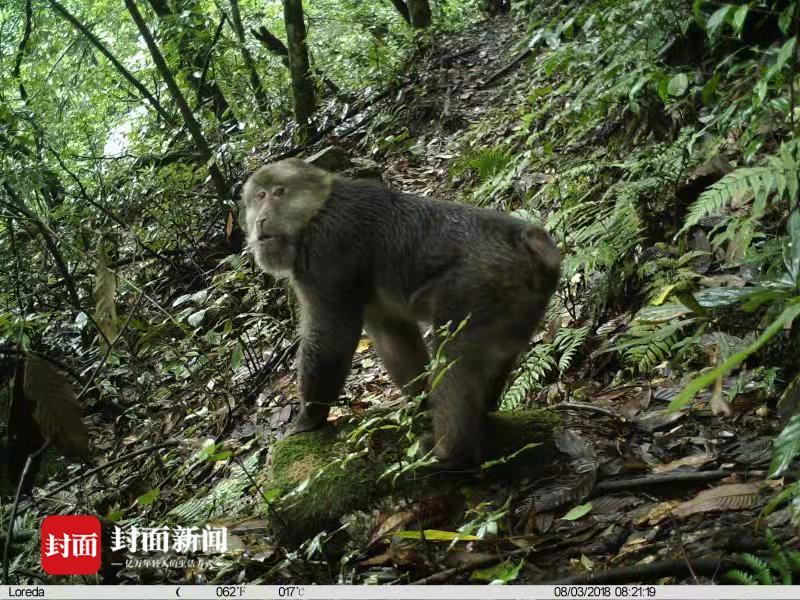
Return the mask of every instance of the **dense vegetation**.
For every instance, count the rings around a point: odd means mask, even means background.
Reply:
[[[509,383],[501,409],[508,411],[555,403],[577,411],[593,405],[620,418],[608,390],[642,389],[662,420],[639,455],[647,468],[670,459],[664,429],[681,418],[709,418],[679,434],[681,448],[712,430],[734,431],[744,444],[753,430],[773,441],[761,473],[768,491],[697,512],[763,508],[752,528],[763,545],[725,550],[749,552],[728,576],[739,583],[791,582],[799,576],[800,485],[797,480],[800,445],[800,169],[797,36],[800,2],[765,0],[735,3],[637,0],[515,2],[507,15],[505,3],[448,0],[429,5],[425,0],[360,1],[148,0],[73,2],[13,0],[0,6],[0,353],[3,532],[17,515],[3,567],[14,582],[40,580],[37,531],[42,516],[56,512],[89,513],[126,525],[223,523],[261,518],[282,492],[257,475],[277,433],[284,427],[293,390],[294,302],[283,286],[253,272],[243,248],[236,201],[244,175],[263,161],[332,147],[399,187],[508,211],[546,225],[563,249],[562,283],[539,334]],[[378,558],[372,555],[392,516],[451,509],[381,505],[380,518],[364,510],[349,518],[346,542],[326,531],[291,548],[248,537],[214,574],[218,581],[413,581],[446,568],[447,543],[434,552],[409,533]],[[531,487],[510,485],[472,498],[434,540],[456,543],[447,529],[490,542],[493,555],[446,574],[440,583],[460,579],[539,582],[566,574],[563,565],[538,571],[523,565],[535,544],[509,538],[545,531],[531,515]],[[389,390],[388,380],[365,362],[348,395],[349,412],[359,413]],[[554,508],[568,523],[592,511],[586,501],[601,470],[601,458],[583,453],[593,465],[591,483],[576,483]],[[103,580],[161,581],[163,574],[108,570]],[[420,529],[410,517],[395,519],[394,529]],[[414,419],[401,410],[390,427],[406,426]],[[593,570],[586,550],[572,570]],[[408,433],[410,463],[418,458],[414,433]],[[99,474],[86,470],[119,457]],[[77,472],[63,454],[84,461]],[[458,60],[480,56],[459,71]]]

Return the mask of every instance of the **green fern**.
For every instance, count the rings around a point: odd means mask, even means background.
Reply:
[[[554,356],[555,350],[554,344],[538,344],[524,355],[516,376],[503,398],[501,404],[501,410],[513,410],[524,406],[529,393],[538,387],[557,366]]]
[[[766,540],[773,557],[770,565],[777,573],[780,576],[782,585],[791,585],[793,580],[792,571],[792,566],[788,557],[775,537],[771,529],[767,529],[765,533]]]
[[[759,584],[766,585],[774,585],[774,579],[771,572],[769,563],[754,555],[749,553],[744,553],[739,555],[739,558],[749,566]]]
[[[477,171],[480,180],[487,180],[508,167],[513,157],[504,149],[499,147],[487,149],[478,151],[468,156],[466,160],[467,167]]]
[[[590,324],[575,329],[567,328],[560,329],[556,335],[554,340],[553,345],[561,354],[558,361],[558,369],[562,373],[569,369],[577,352],[582,346],[591,329]]]
[[[800,574],[800,551],[795,550],[791,549],[784,550],[784,551],[791,568],[792,572]]]
[[[745,571],[737,569],[727,571],[724,575],[724,579],[738,585],[758,585],[757,579],[749,573]]]
[[[194,497],[170,510],[169,515],[178,519],[181,523],[198,524],[208,519],[224,515],[233,516],[248,508],[242,500],[242,495],[245,489],[252,483],[248,473],[256,472],[258,465],[258,453],[254,453],[242,461],[241,465],[234,465],[231,469],[228,477],[218,482],[211,490]]]
[[[625,364],[642,372],[648,372],[661,363],[673,357],[677,351],[682,339],[678,334],[687,326],[697,322],[693,317],[676,321],[671,321],[656,323],[645,321],[638,322],[634,321],[628,329],[620,338],[618,342],[609,347],[609,350],[620,353]]]
[[[785,199],[792,205],[797,202],[798,195],[800,168],[796,158],[797,142],[783,144],[778,155],[769,157],[767,166],[743,167],[729,173],[705,190],[691,206],[682,228],[678,233],[683,233],[701,221],[704,217],[714,214],[721,214],[728,205],[751,194],[755,197],[754,213],[762,213],[767,197],[774,194],[780,199]]]
[[[678,257],[670,256],[663,256],[644,262],[638,269],[638,273],[642,278],[651,280],[645,284],[645,292],[648,303],[652,302],[658,297],[662,296],[667,288],[677,291],[690,288],[702,276],[692,269],[692,262],[698,258],[706,254],[702,252],[692,251]]]

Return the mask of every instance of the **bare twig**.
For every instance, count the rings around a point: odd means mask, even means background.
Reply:
[[[49,442],[45,442],[36,452],[28,455],[23,469],[19,479],[15,499],[9,519],[9,523],[6,529],[6,536],[3,555],[3,581],[6,585],[10,585],[9,576],[9,565],[11,540],[13,539],[13,528],[26,478],[33,462],[37,457],[47,449]]]

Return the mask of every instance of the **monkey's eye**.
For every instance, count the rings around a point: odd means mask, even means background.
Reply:
[[[268,193],[264,190],[261,190],[257,193],[257,198],[260,200],[266,199],[265,198],[267,194]]]
[[[282,196],[285,192],[286,188],[282,186],[277,186],[272,189],[272,195],[278,197]]]

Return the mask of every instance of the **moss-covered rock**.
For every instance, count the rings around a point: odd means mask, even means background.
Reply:
[[[390,477],[380,477],[399,455],[401,440],[395,440],[395,445],[378,457],[348,456],[347,434],[352,430],[352,423],[328,426],[321,430],[299,434],[278,441],[272,449],[270,468],[267,476],[268,488],[280,490],[282,495],[268,507],[272,531],[280,542],[292,544],[309,538],[324,530],[329,531],[338,527],[343,516],[354,511],[368,509],[382,498],[401,491],[405,498],[455,491],[468,479],[472,485],[484,485],[500,478],[531,476],[550,463],[556,452],[552,439],[554,429],[561,423],[558,415],[550,411],[537,410],[508,413],[493,413],[487,417],[484,447],[487,467],[482,471],[480,480],[466,474],[433,474],[428,469],[423,477],[416,477],[417,473],[406,474],[392,482]]]

